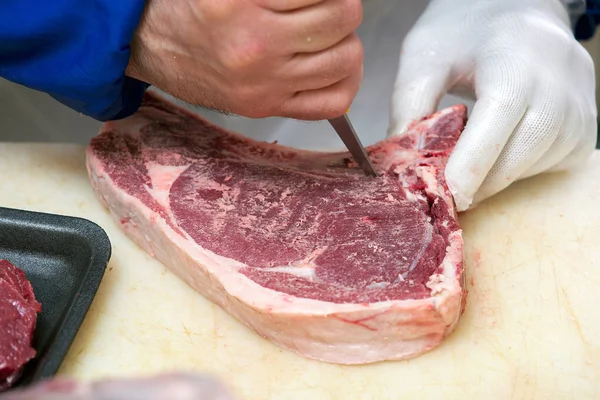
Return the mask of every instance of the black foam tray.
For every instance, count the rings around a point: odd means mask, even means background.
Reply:
[[[111,244],[104,230],[94,223],[85,219],[73,217],[12,209],[0,207],[0,258],[8,260],[25,272],[33,287],[36,298],[42,305],[42,310],[38,317],[32,344],[38,355],[27,364],[21,377],[13,388],[27,385],[52,376],[56,373],[68,351],[86,315],[98,288],[111,255]]]

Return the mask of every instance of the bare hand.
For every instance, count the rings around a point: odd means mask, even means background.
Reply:
[[[360,0],[149,0],[132,46],[132,56],[127,70],[128,75],[149,83],[174,96],[189,103],[253,118],[278,116],[309,120],[325,119],[341,115],[347,110],[358,91],[362,76],[363,49],[360,41],[354,32],[362,20],[362,5]]]

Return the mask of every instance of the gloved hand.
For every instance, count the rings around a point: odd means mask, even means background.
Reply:
[[[505,188],[513,182],[542,172],[567,169],[585,160],[594,150],[597,134],[597,113],[595,99],[595,77],[592,59],[571,33],[567,13],[558,0],[432,0],[403,43],[397,79],[392,100],[391,120],[388,135],[402,134],[410,123],[435,111],[442,96],[447,92],[457,94],[474,94],[476,101],[467,125],[447,164],[446,179],[460,212]]]
[[[310,120],[323,119],[341,115],[346,111],[358,91],[362,76],[363,46],[354,32],[362,20],[361,0],[195,0],[149,0],[132,46],[132,56],[127,72],[129,76],[151,84],[172,95],[189,103],[253,118],[279,116]]]

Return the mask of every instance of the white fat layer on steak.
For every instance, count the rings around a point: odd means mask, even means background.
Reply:
[[[419,167],[420,172],[420,176],[426,184],[426,189],[429,193],[434,194],[439,193],[439,184],[435,174],[435,169],[429,166],[427,167]]]
[[[417,147],[418,150],[421,150],[425,148],[426,142],[427,137],[426,137],[425,133],[421,133],[418,138]]]
[[[163,165],[149,162],[145,164],[151,181],[152,187],[146,185],[145,188],[152,197],[166,209],[169,210],[169,194],[172,186],[175,181],[190,165],[176,166]]]
[[[265,272],[281,273],[285,273],[299,277],[307,280],[312,282],[321,283],[325,283],[316,275],[315,265],[299,265],[295,266],[287,266],[275,267],[261,270]]]
[[[432,239],[433,229],[432,225],[428,224],[427,223],[426,228],[425,236],[426,235],[423,245],[410,265],[409,270],[402,274],[402,278],[406,279],[409,273],[413,271],[418,264],[430,243]],[[401,282],[398,278],[395,283]]]
[[[402,185],[405,190],[405,195],[406,199],[410,201],[415,203],[419,201],[426,201],[426,198],[420,193],[416,193],[409,190],[408,189],[410,185],[406,182],[402,182]]]
[[[157,163],[147,162],[145,166],[152,185],[153,187],[145,186],[146,191],[162,206],[169,217],[170,221],[177,226],[177,222],[171,210],[169,199],[170,191],[173,184],[190,165],[176,166],[167,166]],[[200,247],[191,237],[187,232],[183,231],[184,235],[188,241],[203,252],[206,256],[214,261],[230,268],[233,273],[246,266],[246,265],[235,260],[223,257]],[[152,239],[147,235],[143,235],[151,250],[155,247]],[[212,186],[219,185],[218,182],[210,181],[207,186]],[[135,224],[133,218],[130,224]],[[134,214],[129,214],[132,218]]]

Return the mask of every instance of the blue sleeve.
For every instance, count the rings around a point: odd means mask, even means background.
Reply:
[[[58,101],[83,114],[101,121],[124,118],[137,110],[148,84],[125,76],[130,54],[130,42],[142,16],[146,0],[0,0],[0,76],[6,79],[33,89],[47,93]]]
[[[574,33],[577,40],[587,40],[592,38],[595,34],[597,25],[600,25],[600,0],[586,0],[586,10],[585,14],[578,19],[575,25],[574,29]]]

